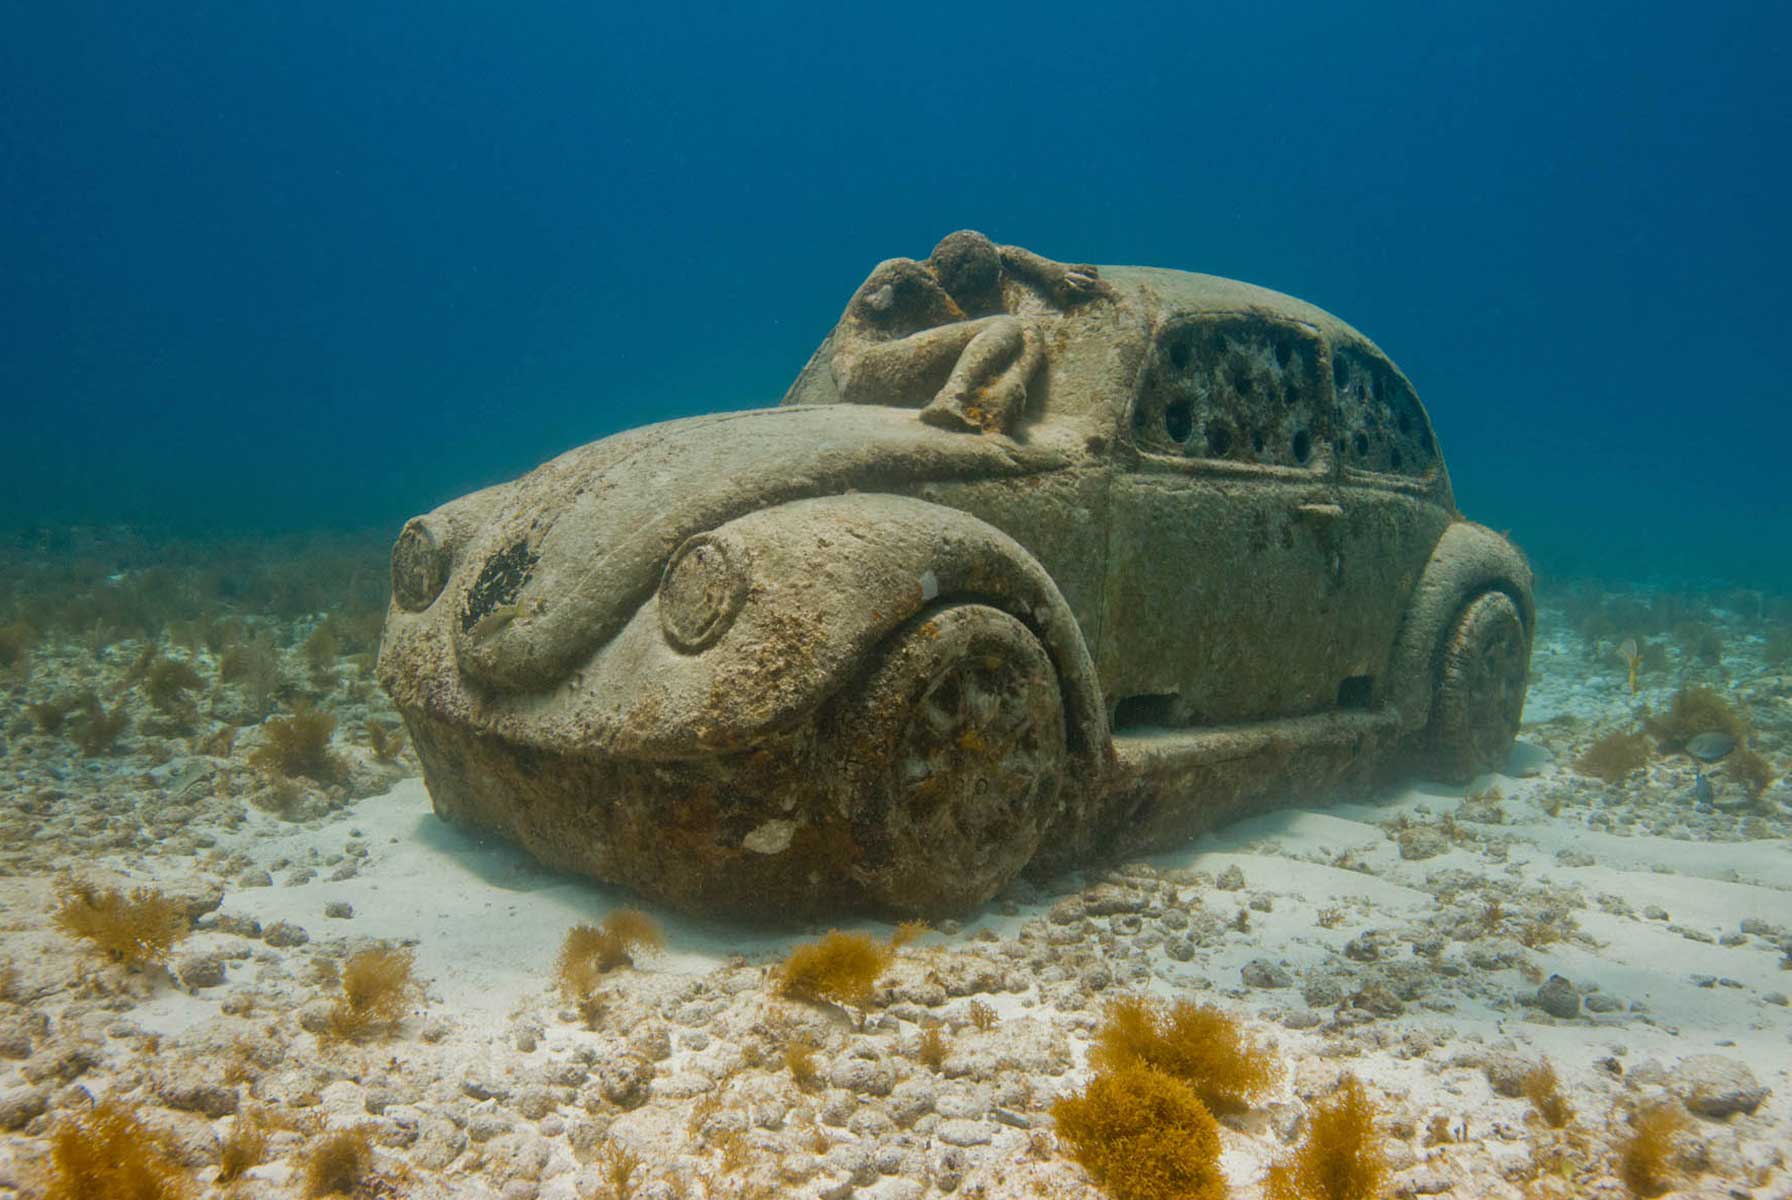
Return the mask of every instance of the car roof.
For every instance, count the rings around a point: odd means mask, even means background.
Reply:
[[[1246,313],[1310,325],[1332,342],[1352,342],[1367,346],[1385,359],[1386,355],[1358,330],[1317,306],[1271,289],[1229,278],[1172,269],[1124,266],[1100,267],[1101,278],[1123,291],[1136,293],[1153,311],[1158,322],[1181,315],[1190,316],[1226,313]]]
[[[1120,422],[1125,420],[1133,392],[1132,376],[1114,377],[1111,344],[1130,342],[1143,354],[1146,340],[1170,322],[1207,315],[1243,314],[1306,325],[1332,346],[1347,345],[1380,360],[1401,379],[1417,401],[1416,389],[1387,355],[1360,331],[1315,305],[1268,288],[1224,277],[1166,268],[1101,265],[1099,277],[1114,289],[1123,308],[1109,311],[1119,320],[1097,317],[1091,325],[1074,319],[1070,344],[1048,357],[1048,369],[1058,380],[1059,397],[1046,414],[1047,421],[1066,419]],[[840,403],[828,365],[838,325],[825,338],[787,391],[782,403]],[[1133,358],[1133,371],[1142,365],[1142,359]]]

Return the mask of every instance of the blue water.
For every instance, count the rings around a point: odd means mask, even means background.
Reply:
[[[1512,534],[1549,573],[1723,578],[1778,587],[1792,582],[1792,516],[1778,472],[1787,448],[1792,9],[1776,4],[1684,4],[650,5],[171,3],[11,5],[0,50],[0,527],[87,520],[240,531],[388,524],[598,435],[673,415],[775,402],[871,265],[968,226],[1060,259],[1173,266],[1235,276],[1311,299],[1365,330],[1407,370],[1431,409],[1465,512]]]

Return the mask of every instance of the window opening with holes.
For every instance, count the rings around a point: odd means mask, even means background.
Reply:
[[[1438,454],[1429,421],[1409,383],[1384,359],[1366,349],[1348,344],[1339,346],[1333,354],[1332,371],[1340,429],[1340,453],[1346,469],[1421,477],[1430,474],[1437,464]]]
[[[1159,334],[1134,414],[1134,434],[1141,449],[1199,459],[1309,469],[1323,467],[1323,450],[1333,442],[1333,417],[1318,338],[1310,329],[1248,314],[1228,314],[1173,323]]]

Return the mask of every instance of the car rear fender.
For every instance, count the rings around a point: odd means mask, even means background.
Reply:
[[[1487,591],[1501,591],[1511,596],[1524,623],[1528,643],[1536,628],[1532,572],[1523,555],[1506,538],[1481,525],[1459,520],[1448,527],[1434,549],[1415,590],[1393,652],[1389,701],[1399,710],[1402,729],[1413,733],[1427,726],[1436,689],[1440,648],[1452,621],[1471,598]]]

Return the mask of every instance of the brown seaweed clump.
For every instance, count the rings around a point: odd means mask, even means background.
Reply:
[[[1759,800],[1776,777],[1767,758],[1750,747],[1739,747],[1727,757],[1724,768],[1727,777],[1737,782],[1752,799]]]
[[[219,660],[218,676],[220,683],[238,686],[257,712],[263,714],[270,710],[281,685],[279,653],[266,631],[232,645],[224,651]]]
[[[357,1194],[374,1170],[374,1156],[370,1135],[365,1127],[356,1127],[330,1133],[314,1141],[304,1155],[301,1176],[304,1196],[309,1200],[336,1195],[347,1196]]]
[[[1521,1091],[1541,1120],[1551,1128],[1560,1129],[1569,1124],[1575,1114],[1572,1105],[1561,1092],[1559,1077],[1552,1063],[1545,1059],[1538,1062],[1523,1075],[1520,1083]]]
[[[340,979],[341,993],[327,1014],[327,1030],[333,1037],[355,1040],[392,1031],[421,996],[422,987],[413,977],[414,954],[409,948],[376,947],[353,954],[343,966]]]
[[[259,1113],[245,1106],[234,1117],[229,1135],[219,1145],[219,1166],[216,1181],[222,1183],[232,1182],[265,1160],[269,1141],[266,1119]]]
[[[577,973],[576,964],[586,964],[599,974],[634,965],[633,952],[660,950],[665,944],[664,933],[654,919],[638,909],[626,908],[610,912],[599,925],[579,924],[568,931],[556,967],[557,975],[562,981]]]
[[[607,1137],[596,1151],[592,1161],[597,1170],[599,1190],[591,1194],[601,1200],[632,1200],[638,1194],[634,1178],[644,1165],[642,1158],[622,1142]]]
[[[1236,1018],[1216,1008],[1180,1000],[1166,1012],[1140,997],[1126,997],[1111,1004],[1090,1052],[1090,1062],[1098,1068],[1111,1070],[1136,1062],[1163,1072],[1187,1084],[1210,1111],[1221,1114],[1244,1111],[1275,1086],[1282,1070],[1271,1050],[1249,1038]]]
[[[68,717],[83,705],[83,698],[66,694],[28,705],[27,711],[39,732],[52,736],[60,733]]]
[[[103,707],[97,696],[89,693],[81,700],[81,719],[73,734],[74,739],[84,756],[92,758],[110,754],[117,740],[129,727],[129,717],[121,703],[108,710]]]
[[[1617,731],[1605,735],[1597,740],[1573,762],[1573,767],[1579,773],[1599,779],[1609,784],[1616,784],[1647,764],[1650,756],[1650,738],[1643,733]]]
[[[250,765],[271,775],[288,778],[304,776],[320,782],[329,782],[340,776],[342,764],[329,749],[336,724],[336,717],[317,709],[305,707],[286,718],[270,718],[262,724],[264,743],[249,755]]]
[[[1307,1134],[1290,1160],[1272,1166],[1265,1180],[1265,1200],[1377,1200],[1389,1170],[1382,1137],[1375,1129],[1376,1110],[1361,1082],[1347,1074],[1329,1099],[1320,1103],[1311,1114]]]
[[[1137,1061],[1098,1071],[1082,1093],[1058,1099],[1052,1110],[1059,1137],[1072,1156],[1112,1200],[1220,1200],[1229,1193],[1219,1162],[1221,1147],[1217,1122],[1187,1083]]]
[[[108,1098],[82,1115],[60,1119],[51,1134],[48,1172],[42,1182],[41,1200],[188,1200],[196,1194],[193,1182],[176,1162],[170,1145],[143,1125],[124,1103]]]
[[[1672,1181],[1671,1161],[1675,1137],[1686,1127],[1686,1116],[1674,1101],[1662,1101],[1631,1114],[1631,1131],[1618,1143],[1618,1174],[1631,1194],[1642,1197],[1653,1197],[1667,1191]]]
[[[21,620],[0,626],[0,671],[8,672],[27,666],[31,649],[37,639],[37,632],[32,626]]]
[[[821,1071],[817,1062],[818,1048],[814,1043],[804,1039],[794,1039],[784,1044],[782,1055],[783,1063],[797,1086],[806,1091],[813,1089],[821,1080]]]
[[[406,736],[392,724],[384,721],[367,720],[363,727],[369,747],[377,761],[384,763],[394,763],[406,747]]]
[[[599,987],[602,977],[611,971],[634,964],[634,953],[664,948],[665,938],[657,922],[639,909],[620,909],[609,913],[599,925],[579,924],[568,931],[554,967],[556,988],[566,1002],[578,1008],[587,1026],[595,1027],[604,1007]]]
[[[301,646],[301,654],[308,665],[313,686],[321,691],[332,691],[340,682],[337,663],[341,650],[340,643],[331,624],[327,621],[318,626]]]
[[[184,906],[153,888],[137,887],[127,894],[116,887],[101,890],[90,883],[67,877],[56,884],[57,903],[51,915],[54,924],[69,936],[86,939],[115,961],[134,966],[165,963],[174,946],[189,935],[192,925]]]
[[[938,1023],[930,1025],[923,1030],[916,1044],[915,1059],[931,1071],[938,1072],[943,1068],[950,1049],[943,1030]]]
[[[1746,740],[1748,726],[1741,715],[1718,693],[1709,687],[1695,685],[1683,687],[1676,692],[1666,714],[1645,716],[1645,728],[1656,740],[1662,753],[1678,753],[1690,739],[1707,732],[1720,732],[1728,735],[1739,744]]]
[[[781,966],[778,993],[788,998],[816,1002],[830,1002],[860,1006],[869,1001],[876,983],[893,961],[894,951],[866,934],[831,930],[820,940],[795,947]]]
[[[1709,624],[1696,621],[1686,621],[1677,624],[1671,632],[1677,642],[1682,657],[1711,666],[1720,665],[1723,656],[1724,642],[1721,633]]]
[[[142,683],[145,695],[159,712],[170,715],[181,715],[188,702],[186,693],[205,687],[204,679],[189,661],[158,656],[145,672]]]

